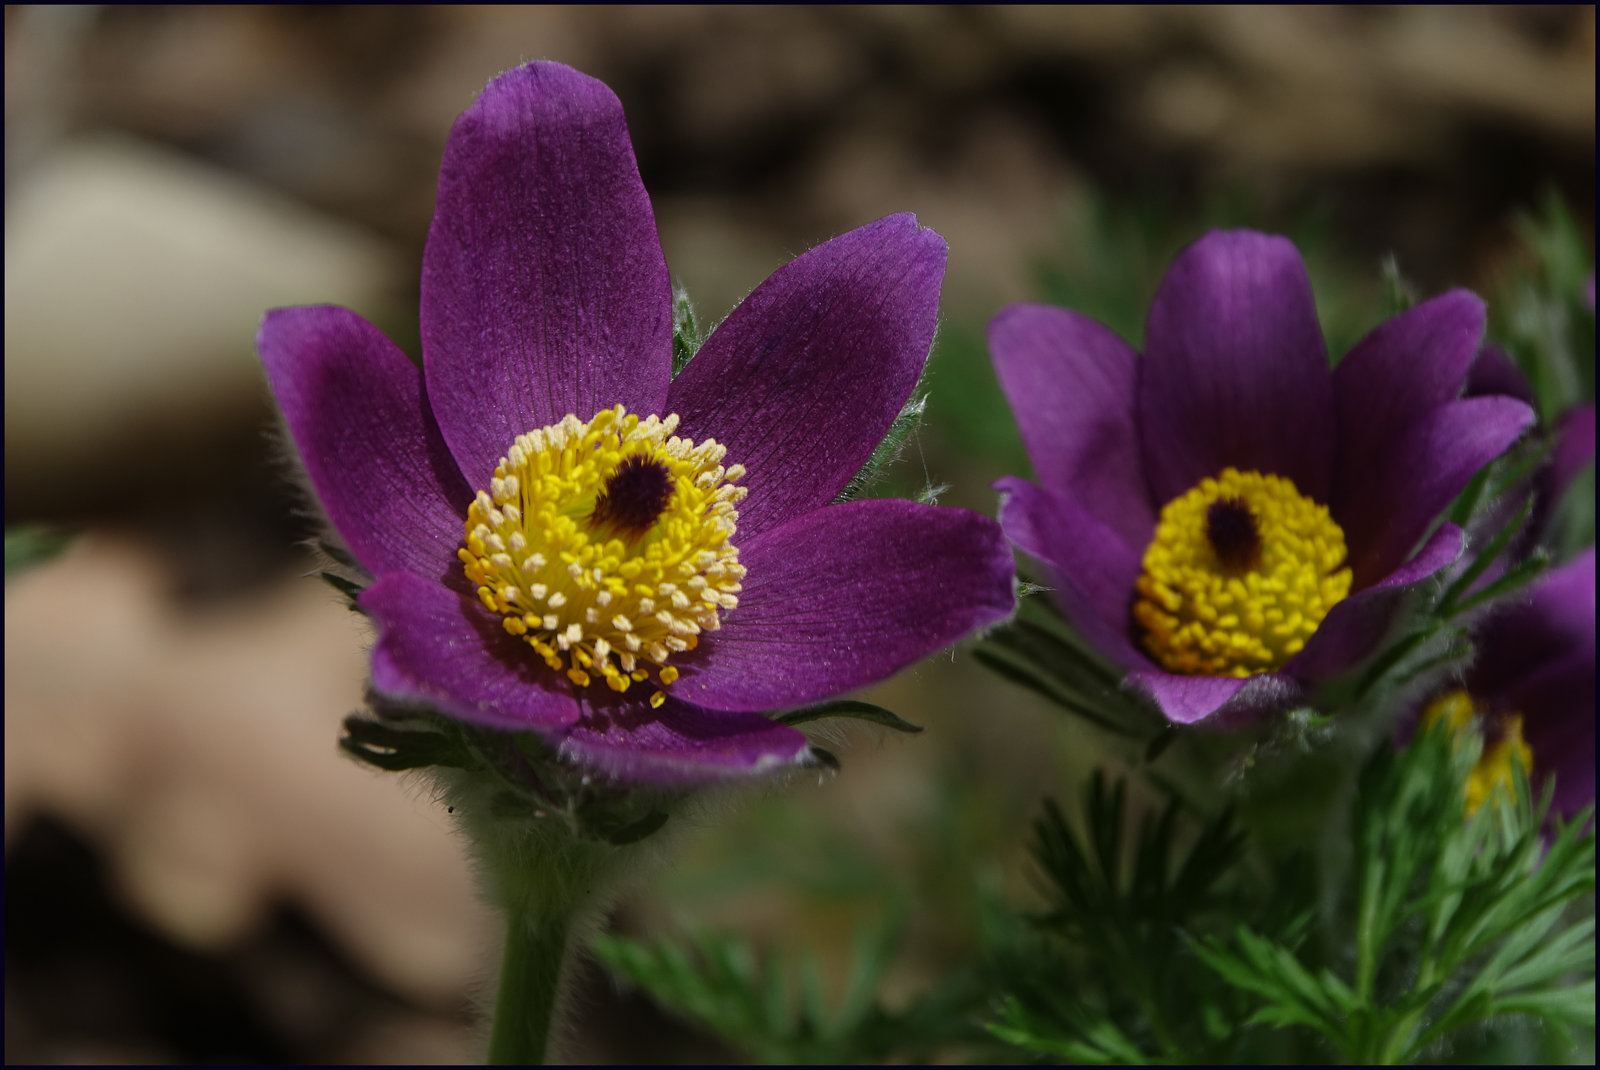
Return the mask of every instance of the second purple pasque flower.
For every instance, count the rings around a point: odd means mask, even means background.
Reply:
[[[1337,675],[1372,653],[1392,625],[1409,590],[1459,558],[1464,544],[1459,528],[1433,522],[1478,469],[1504,451],[1534,420],[1528,405],[1506,397],[1458,398],[1484,333],[1484,305],[1471,293],[1453,290],[1377,326],[1331,371],[1302,259],[1289,240],[1251,231],[1211,232],[1181,253],[1166,275],[1150,309],[1142,357],[1104,325],[1072,311],[1041,305],[1010,305],[991,322],[989,340],[998,376],[1015,414],[1039,483],[1008,476],[995,485],[1005,495],[1000,521],[1013,542],[1045,567],[1058,604],[1077,628],[1174,722],[1235,721],[1286,707],[1304,696],[1307,685]]]
[[[885,435],[918,381],[932,339],[947,247],[908,215],[891,216],[823,244],[782,267],[726,318],[676,380],[672,377],[673,293],[619,101],[602,83],[556,63],[531,63],[496,78],[450,131],[424,257],[421,294],[422,370],[355,312],[325,305],[268,313],[257,340],[270,382],[319,500],[356,559],[377,579],[358,599],[379,627],[371,684],[386,700],[418,703],[471,722],[541,734],[573,762],[615,777],[663,782],[759,771],[804,759],[806,738],[762,713],[816,702],[876,681],[1012,611],[1012,563],[997,524],[972,512],[887,499],[831,504]]]

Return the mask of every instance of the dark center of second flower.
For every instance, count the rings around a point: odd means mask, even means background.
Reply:
[[[1247,503],[1240,497],[1223,497],[1214,501],[1207,507],[1205,517],[1205,531],[1207,539],[1224,569],[1231,574],[1243,573],[1260,564],[1262,545],[1256,518]]]
[[[597,496],[589,521],[592,528],[614,530],[638,537],[648,530],[663,513],[670,502],[674,488],[674,477],[662,463],[649,457],[637,454],[622,459]]]
[[[1147,650],[1167,671],[1185,674],[1240,677],[1280,669],[1307,644],[1333,605],[1348,595],[1351,584],[1343,533],[1325,507],[1299,493],[1291,481],[1279,476],[1227,468],[1214,478],[1207,478],[1161,508],[1153,540],[1146,549],[1132,610]]]

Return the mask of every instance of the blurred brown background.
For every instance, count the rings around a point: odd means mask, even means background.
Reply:
[[[250,345],[264,308],[336,301],[361,311],[415,354],[418,267],[448,125],[492,75],[527,58],[556,58],[607,81],[623,100],[671,269],[713,323],[778,264],[820,240],[893,211],[911,210],[950,241],[945,331],[972,334],[1004,302],[1035,297],[1035,265],[1082,256],[1081,232],[1106,203],[1153,203],[1186,220],[1231,197],[1267,221],[1314,205],[1346,260],[1372,272],[1388,250],[1424,288],[1488,284],[1512,249],[1508,217],[1553,186],[1593,228],[1595,8],[802,8],[9,7],[5,10],[5,461],[7,525],[45,520],[84,533],[62,559],[9,580],[6,591],[6,1061],[454,1062],[480,1056],[474,1009],[494,960],[493,924],[476,901],[462,849],[424,783],[374,774],[336,756],[338,721],[360,701],[364,626],[312,579],[298,541],[311,532],[273,444],[273,414]],[[841,777],[754,790],[686,836],[678,865],[618,910],[619,928],[653,932],[713,924],[841,966],[862,920],[911,902],[911,941],[890,982],[903,992],[970,948],[983,895],[1024,902],[1023,818],[1088,760],[1084,737],[959,655],[934,659],[870,695],[931,730],[910,740],[851,730]],[[715,1058],[722,1054],[591,972],[578,1006],[571,1055],[592,1061]],[[987,485],[1015,456],[941,429],[962,424],[961,393],[939,388],[986,372],[936,357],[931,416],[901,473],[954,484],[944,501],[993,511]]]

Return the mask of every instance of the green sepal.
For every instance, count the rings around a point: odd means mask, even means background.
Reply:
[[[1530,495],[1516,513],[1491,539],[1484,549],[1460,576],[1443,594],[1439,602],[1439,614],[1444,617],[1454,616],[1456,603],[1466,594],[1477,580],[1503,553],[1523,527],[1532,511],[1533,499]]]
[[[812,744],[809,749],[809,756],[811,764],[823,767],[830,771],[837,772],[842,768],[842,764],[836,755],[824,748]]]
[[[1533,582],[1549,564],[1549,555],[1540,549],[1535,552],[1479,591],[1455,603],[1451,611],[1453,616],[1458,616]]]
[[[802,708],[779,715],[774,719],[780,723],[791,726],[827,718],[841,718],[871,722],[903,733],[921,733],[923,728],[906,721],[886,708],[857,700],[839,700]]]
[[[863,496],[887,467],[897,458],[910,435],[919,425],[927,407],[927,395],[914,391],[892,423],[886,435],[874,449],[867,460],[834,499],[835,504],[851,501]],[[930,488],[923,496],[924,501],[937,496]]]
[[[21,571],[45,563],[65,550],[72,543],[72,536],[46,527],[35,525],[20,525],[6,530],[5,535],[5,574],[8,578]]]
[[[388,771],[395,771],[431,767],[470,768],[472,757],[459,740],[444,732],[422,727],[401,727],[376,720],[358,713],[347,716],[343,723],[345,734],[339,739],[339,745],[345,752],[366,763]]]
[[[1174,724],[1154,734],[1146,745],[1143,757],[1145,764],[1153,764],[1179,737],[1178,726]]]
[[[346,602],[348,610],[365,615],[365,611],[360,605],[358,600],[365,587],[354,581],[331,572],[324,571],[317,574],[320,579],[342,595]]]
[[[667,822],[669,816],[664,810],[655,810],[636,821],[626,825],[606,836],[607,841],[615,846],[622,846],[638,842],[660,830]]]
[[[577,841],[620,846],[635,843],[659,831],[684,792],[678,789],[646,789],[612,782],[564,762],[549,744],[533,732],[507,732],[462,722],[425,708],[405,706],[373,693],[368,697],[377,716],[353,714],[344,721],[345,734],[338,743],[345,752],[367,764],[389,771],[430,768],[450,773],[451,783],[478,785],[472,794],[495,821],[560,822]]]
[[[574,808],[574,814],[580,827],[588,838],[597,839],[615,846],[620,846],[638,842],[658,831],[666,824],[669,815],[665,809],[650,807],[641,815],[638,807],[625,797],[621,800],[607,792],[584,795]]]
[[[701,336],[687,291],[677,283],[673,286],[673,352],[672,377],[676,379],[696,353],[703,340]]]
[[[1052,703],[1114,735],[1146,741],[1165,729],[1167,721],[1121,689],[1121,674],[1080,638],[1049,599],[1036,596],[1047,588],[1024,583],[1017,616],[988,635],[974,650],[974,656],[989,669],[1049,699]]]
[[[1418,303],[1418,294],[1415,286],[1405,278],[1399,267],[1398,259],[1392,251],[1382,257],[1380,273],[1383,287],[1384,305],[1384,320],[1390,319],[1407,311]]]
[[[356,560],[351,553],[335,540],[325,538],[317,541],[317,549],[338,564],[350,569],[361,569],[361,565]]]

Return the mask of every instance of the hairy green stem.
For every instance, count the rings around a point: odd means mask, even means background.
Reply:
[[[508,917],[499,989],[488,1055],[490,1065],[544,1065],[547,1060],[553,1023],[566,959],[570,925],[568,917],[512,916]]]

